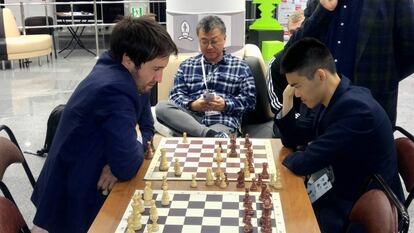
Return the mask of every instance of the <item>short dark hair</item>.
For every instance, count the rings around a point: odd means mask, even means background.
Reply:
[[[177,47],[166,30],[153,19],[153,17],[147,16],[143,16],[138,18],[125,17],[116,24],[111,34],[110,41],[110,55],[116,60],[121,61],[125,52],[138,68],[141,64],[159,57],[164,57],[178,53]]]
[[[207,33],[211,31],[215,28],[219,28],[222,34],[226,35],[226,28],[224,23],[220,17],[211,15],[205,17],[200,20],[196,28],[197,35],[199,35],[199,34],[200,29],[204,29],[202,30]]]
[[[322,43],[316,39],[312,38],[305,38],[296,42],[290,47],[286,50],[281,60],[281,73],[285,74],[288,73],[297,72],[301,75],[305,76],[309,79],[313,79],[313,75],[317,69],[325,69],[334,74],[336,73],[336,68],[335,63],[331,54],[328,48]]]

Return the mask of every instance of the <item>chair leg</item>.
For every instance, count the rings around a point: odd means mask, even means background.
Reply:
[[[2,70],[5,70],[5,62],[6,61],[2,60]]]
[[[41,66],[41,61],[39,56],[38,59],[38,65]]]

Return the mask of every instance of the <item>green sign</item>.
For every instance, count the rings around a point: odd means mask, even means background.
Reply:
[[[130,12],[132,17],[139,17],[143,15],[143,8],[141,7],[131,7],[131,8]]]
[[[254,23],[250,25],[249,29],[260,30],[283,30],[283,28],[279,22],[272,16],[275,9],[275,4],[280,4],[281,0],[253,0],[254,5],[255,4],[260,4],[257,8],[261,11],[260,18],[257,18]]]

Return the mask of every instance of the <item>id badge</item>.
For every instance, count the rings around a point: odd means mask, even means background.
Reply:
[[[316,200],[317,200],[324,194],[332,188],[332,184],[328,177],[328,176],[325,172],[324,174],[318,177],[311,177],[308,182],[307,185],[307,191],[310,199],[313,204]]]

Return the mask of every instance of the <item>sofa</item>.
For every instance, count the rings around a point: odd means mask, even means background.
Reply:
[[[270,108],[270,104],[267,96],[266,77],[267,68],[259,48],[255,45],[251,44],[246,44],[244,49],[232,54],[245,60],[251,69],[255,80],[256,88],[256,102],[255,111],[246,112],[242,120],[242,133],[243,135],[247,133],[252,137],[259,138],[269,138],[274,136],[272,127],[273,125],[273,115]],[[156,101],[164,100],[168,100],[170,91],[173,85],[175,74],[181,62],[190,57],[196,55],[196,53],[183,53],[176,56],[172,55],[167,66],[163,72],[163,78],[162,82],[158,84],[157,88],[153,92],[153,96],[152,101],[154,105]],[[155,125],[156,131],[164,136],[171,136],[175,134],[165,126],[159,123],[156,119],[155,111],[153,111],[154,119],[156,120]]]

